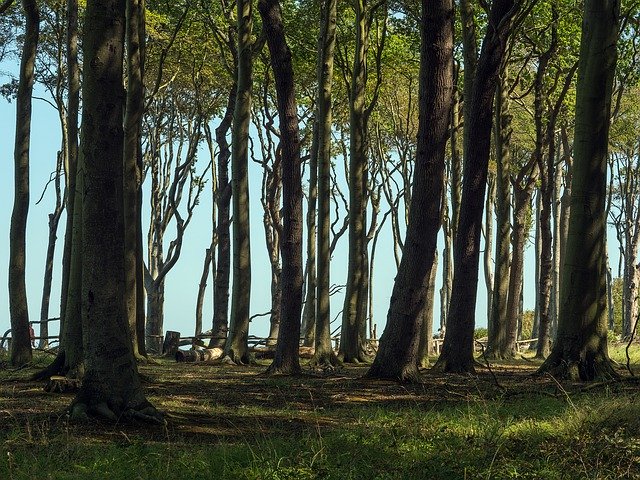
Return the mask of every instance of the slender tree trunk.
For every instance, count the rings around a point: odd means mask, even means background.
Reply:
[[[139,30],[143,6],[142,0],[126,0],[126,36],[127,56],[126,61],[127,79],[126,108],[124,122],[124,203],[125,249],[124,253],[126,312],[132,335],[132,343],[134,355],[138,358],[143,358],[138,349],[137,327],[138,315],[137,289],[139,260],[138,238],[142,232],[138,229],[139,207],[138,194],[142,184],[141,159],[137,158],[141,153],[142,117],[144,110],[144,85],[140,42],[141,35]]]
[[[251,274],[248,172],[248,144],[251,109],[252,67],[253,42],[251,38],[252,34],[252,0],[237,0],[238,62],[237,94],[234,112],[232,135],[232,172],[233,228],[233,278],[229,335],[225,344],[225,354],[235,363],[244,364],[249,362],[248,342]]]
[[[301,372],[298,351],[299,347],[303,281],[302,246],[302,237],[303,227],[300,143],[294,83],[294,76],[291,53],[286,41],[279,0],[259,0],[258,6],[263,22],[263,27],[270,53],[272,68],[274,72],[280,132],[280,146],[282,151],[283,225],[281,244],[282,257],[281,322],[274,360],[268,369],[268,373],[297,374]]]
[[[507,90],[506,73],[503,74],[496,92],[496,123],[495,127],[496,161],[496,223],[497,227],[495,257],[495,272],[491,310],[488,325],[488,340],[487,357],[495,357],[494,352],[499,351],[499,346],[506,342],[507,307],[509,288],[510,262],[511,214],[511,194],[510,171],[511,158],[510,151],[510,141],[512,132]]]
[[[215,129],[216,141],[219,149],[218,158],[218,167],[217,210],[218,214],[217,223],[217,260],[214,287],[214,309],[212,327],[212,338],[208,347],[223,347],[227,338],[228,324],[229,294],[231,260],[230,211],[231,194],[232,190],[228,172],[231,153],[227,139],[227,134],[231,128],[237,95],[237,84],[234,83],[228,94],[226,110],[220,125]]]
[[[330,335],[330,242],[331,175],[332,84],[336,35],[337,0],[323,0],[317,74],[318,78],[317,122],[318,128],[318,227],[316,316],[315,351],[312,363],[318,365],[335,365],[337,358],[333,351]]]
[[[470,113],[465,119],[465,153],[463,179],[463,188],[458,229],[454,246],[454,278],[445,339],[441,356],[436,366],[448,372],[468,372],[474,370],[473,343],[479,260],[479,249],[485,190],[488,168],[494,99],[499,70],[502,63],[513,17],[518,10],[518,3],[511,0],[495,0],[491,5],[486,32],[476,70],[470,101]]]
[[[592,380],[617,376],[610,363],[607,346],[606,291],[606,274],[603,261],[606,223],[605,215],[607,154],[611,107],[611,93],[615,68],[620,4],[618,0],[597,1],[585,0],[577,86],[575,135],[575,161],[573,171],[570,220],[561,285],[561,297],[558,334],[551,353],[539,370],[576,379]]]
[[[422,330],[420,334],[420,343],[418,349],[418,368],[426,368],[430,366],[430,362],[429,357],[434,356],[433,341],[434,300],[435,296],[435,287],[437,272],[438,255],[436,250],[434,260],[434,265],[431,269],[426,292],[427,296],[423,313],[423,317]]]
[[[43,284],[43,290],[40,314],[40,324],[39,333],[41,338],[38,347],[44,349],[48,347],[48,334],[49,336],[48,322],[53,273],[55,250],[59,221],[63,211],[64,207],[61,190],[61,184],[60,179],[67,150],[66,131],[66,122],[63,120],[63,148],[57,155],[56,178],[54,182],[56,194],[56,205],[53,212],[49,216],[49,223],[48,221],[49,232]],[[61,118],[65,115],[60,112]]]
[[[211,267],[212,257],[212,251],[215,246],[206,249],[202,275],[200,279],[196,304],[195,321],[195,327],[194,334],[197,336],[203,333],[202,328],[202,316],[204,300],[206,290],[208,274]]]
[[[496,174],[490,173],[488,179],[488,188],[485,211],[484,250],[484,270],[485,284],[487,292],[487,322],[490,317],[492,308],[493,290],[494,278],[492,253],[493,243],[493,235],[494,206],[496,199]]]
[[[410,208],[410,215],[402,258],[394,284],[385,330],[381,337],[377,355],[367,375],[374,378],[389,378],[402,381],[414,381],[418,379],[418,352],[423,330],[425,304],[429,281],[434,275],[437,239],[442,213],[441,204],[445,164],[444,160],[450,122],[453,88],[453,5],[451,0],[430,1],[422,0],[421,37],[420,92],[419,123],[413,193]]]
[[[71,407],[72,419],[84,419],[88,413],[117,422],[121,416],[160,421],[159,414],[148,402],[143,394],[132,347],[124,291],[123,138],[123,108],[125,97],[122,84],[123,44],[125,25],[125,5],[123,0],[88,1],[85,16],[83,98],[83,113],[81,153],[84,158],[84,178],[82,246],[83,263],[82,286],[82,311],[84,335],[84,347],[87,369],[80,388]]]
[[[25,28],[25,37],[21,56],[20,75],[16,104],[16,126],[14,156],[14,201],[11,219],[9,263],[9,305],[12,335],[11,354],[11,365],[21,366],[31,361],[32,357],[25,275],[26,259],[26,230],[29,202],[29,172],[32,94],[34,79],[35,60],[39,34],[39,12],[36,0],[23,0],[22,4],[26,19]]]
[[[347,283],[343,311],[339,355],[341,360],[348,363],[359,362],[365,360],[364,345],[359,334],[362,324],[366,322],[365,314],[366,308],[362,308],[362,304],[366,304],[366,299],[362,298],[363,291],[361,287],[367,274],[364,266],[366,238],[366,171],[367,155],[366,148],[367,140],[365,110],[365,96],[368,46],[368,33],[366,13],[367,0],[356,0],[356,39],[349,105],[350,110],[349,181],[349,249]]]
[[[306,275],[306,292],[303,312],[301,337],[303,337],[304,345],[310,347],[315,344],[316,316],[317,269],[316,259],[317,243],[317,208],[318,186],[318,121],[316,117],[313,126],[313,136],[309,164],[309,182],[307,219],[307,246]]]

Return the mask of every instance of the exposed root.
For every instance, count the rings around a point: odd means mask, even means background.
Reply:
[[[50,365],[46,367],[42,370],[36,373],[31,376],[30,380],[35,381],[48,380],[50,377],[58,375],[66,375],[65,366],[65,351],[61,349],[55,358]]]
[[[146,404],[133,408],[128,408],[120,413],[106,402],[98,402],[94,404],[89,404],[79,401],[73,403],[70,408],[70,418],[71,422],[86,423],[92,418],[113,423],[117,423],[123,421],[132,422],[136,421],[160,425],[164,425],[166,422],[162,414],[147,402]]]

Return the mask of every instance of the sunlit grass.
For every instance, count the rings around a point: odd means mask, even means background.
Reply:
[[[347,479],[607,479],[640,478],[640,406],[636,398],[637,386],[622,383],[602,384],[596,388],[535,382],[524,370],[529,363],[495,364],[496,370],[519,375],[516,383],[503,376],[498,380],[507,385],[503,390],[493,388],[490,377],[425,377],[426,384],[441,382],[438,386],[423,390],[359,381],[352,372],[337,378],[266,378],[259,375],[263,367],[237,369],[207,365],[181,366],[161,359],[157,364],[141,368],[150,400],[168,416],[167,428],[96,424],[81,426],[69,424],[63,410],[74,396],[43,394],[37,384],[23,382],[32,371],[0,369],[0,479],[158,479]]]

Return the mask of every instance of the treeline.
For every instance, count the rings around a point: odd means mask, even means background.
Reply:
[[[27,364],[32,356],[24,274],[25,230],[29,199],[28,169],[32,88],[35,81],[42,83],[59,115],[62,138],[53,182],[57,201],[52,214],[41,318],[48,318],[57,225],[66,208],[62,279],[60,348],[57,358],[41,376],[56,374],[84,379],[73,408],[74,415],[158,417],[141,391],[135,362],[161,350],[165,280],[182,253],[184,236],[205,187],[213,192],[211,244],[206,252],[196,315],[196,335],[203,333],[202,307],[207,277],[212,270],[214,298],[211,346],[223,347],[229,362],[248,364],[251,280],[250,209],[249,164],[254,161],[264,173],[259,194],[271,273],[270,341],[276,352],[269,373],[300,373],[299,340],[314,348],[313,366],[371,361],[367,338],[375,336],[372,302],[377,243],[386,225],[391,227],[397,271],[385,328],[368,375],[405,381],[418,379],[419,368],[428,364],[435,320],[446,333],[442,353],[434,367],[449,372],[472,372],[476,314],[488,315],[488,358],[512,358],[521,328],[525,245],[533,236],[536,247],[536,309],[532,333],[543,370],[588,380],[615,375],[607,356],[607,331],[614,326],[612,278],[607,251],[607,222],[614,226],[620,247],[622,292],[621,335],[633,336],[638,313],[637,253],[640,234],[638,175],[638,6],[634,2],[535,0],[384,2],[283,2],[266,0],[226,3],[113,0],[22,2],[22,9],[7,0],[2,7],[3,54],[21,57],[20,78],[3,86],[2,93],[16,98],[15,199],[11,225],[10,299],[13,365]],[[331,256],[343,234],[348,240],[348,266],[338,352],[331,345]],[[489,298],[487,313],[475,310],[481,260]],[[149,184],[150,225],[144,240],[142,185]],[[441,312],[434,320],[434,295],[440,294]],[[443,288],[436,293],[436,276],[441,274]]]

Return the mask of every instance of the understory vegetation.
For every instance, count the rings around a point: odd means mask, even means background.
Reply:
[[[45,393],[42,384],[28,381],[29,376],[48,361],[41,357],[32,367],[19,370],[0,369],[0,479],[53,478],[116,479],[199,478],[234,479],[482,479],[486,478],[603,479],[637,478],[640,474],[640,424],[639,381],[626,370],[625,347],[613,348],[612,357],[618,361],[623,381],[590,384],[560,383],[549,376],[534,376],[538,363],[528,358],[491,365],[491,369],[479,368],[476,375],[443,375],[424,370],[420,384],[408,385],[362,379],[367,367],[346,367],[325,376],[309,370],[301,377],[270,377],[262,375],[264,365],[249,367],[207,364],[176,364],[163,359],[141,367],[148,398],[165,414],[166,425],[150,429],[148,425],[90,423],[82,425],[70,423],[65,411],[74,395]],[[630,350],[632,372],[639,372],[640,352],[636,346]]]

